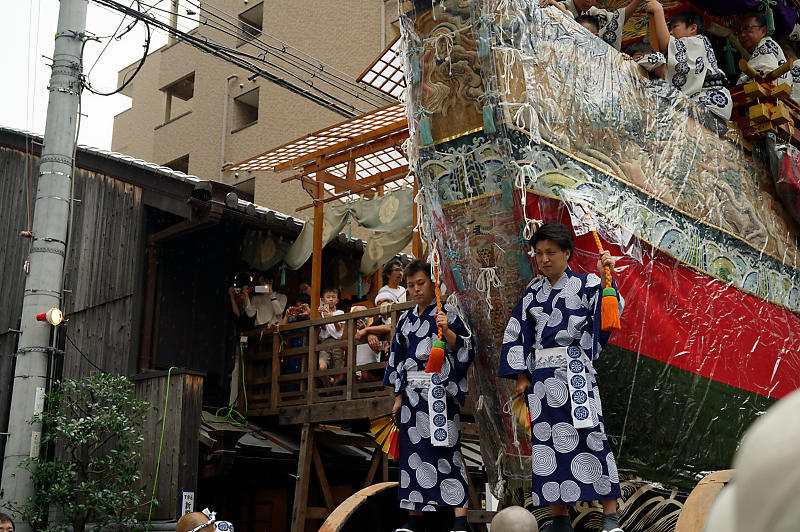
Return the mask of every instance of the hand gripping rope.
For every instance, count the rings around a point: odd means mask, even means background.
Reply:
[[[613,288],[610,268],[606,265],[604,268],[605,273],[602,286],[603,286],[601,306],[601,329],[604,331],[612,331],[621,329],[617,291]],[[591,231],[600,254],[602,254],[604,250],[598,234],[591,214],[588,208],[585,210],[591,222]]]
[[[434,341],[425,370],[426,373],[436,373],[440,372],[443,364],[445,352],[445,343],[442,339],[443,333],[442,328],[438,326],[438,338]],[[442,312],[442,308],[439,284],[440,282],[438,268],[438,260],[433,260],[432,265],[433,279],[435,290],[437,309],[437,314]]]

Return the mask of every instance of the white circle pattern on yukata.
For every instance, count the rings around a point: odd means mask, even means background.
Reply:
[[[428,320],[424,320],[419,327],[414,333],[417,337],[422,338],[426,336],[427,336],[430,331],[430,325]]]
[[[549,423],[545,422],[540,422],[533,425],[532,430],[533,433],[536,438],[541,441],[546,441],[550,440],[551,436],[551,427]]]
[[[609,480],[613,483],[619,483],[619,479],[618,474],[616,463],[612,452],[609,452],[606,457],[606,459],[609,475]]]
[[[571,480],[566,480],[561,483],[560,487],[561,497],[564,502],[568,503],[575,502],[580,498],[581,490],[577,483]]]
[[[556,408],[563,406],[569,400],[569,392],[566,384],[560,380],[553,377],[545,379],[545,387],[548,406]]]
[[[416,358],[420,360],[428,360],[432,346],[432,339],[429,337],[425,337],[418,343],[416,351]]]
[[[408,437],[410,442],[415,445],[419,443],[422,438],[418,430],[414,425],[407,430]]]
[[[401,423],[405,424],[408,423],[411,417],[411,411],[409,407],[405,405],[404,404],[401,408],[401,412],[400,419]]]
[[[555,450],[561,453],[567,453],[572,451],[577,447],[579,439],[577,430],[570,423],[560,422],[552,425],[552,438]]]
[[[451,478],[443,479],[440,485],[440,490],[442,499],[446,504],[454,506],[459,506],[464,502],[465,494],[464,486],[459,480]]]
[[[532,469],[533,473],[538,476],[547,476],[555,472],[557,466],[555,454],[551,447],[544,445],[533,445],[531,453]]]
[[[453,421],[447,420],[447,443],[448,447],[453,447],[457,442],[460,434],[459,429],[459,425]]]
[[[409,501],[415,503],[422,503],[425,501],[424,500],[421,493],[420,492],[415,490],[409,493],[408,498]]]
[[[438,469],[440,473],[444,474],[448,474],[450,473],[452,469],[449,461],[441,457],[438,461]]]
[[[506,358],[510,367],[516,370],[523,370],[527,369],[525,362],[525,359],[523,347],[519,345],[514,345],[510,347],[507,353]]]
[[[420,435],[424,438],[430,438],[430,419],[427,412],[416,412],[416,427]]]
[[[560,497],[561,493],[560,489],[560,485],[556,482],[546,482],[542,487],[542,494],[546,501],[551,502],[557,501]]]
[[[571,461],[570,468],[574,478],[583,483],[590,484],[594,483],[602,474],[602,465],[600,461],[597,457],[589,453],[583,452],[576,455]]]
[[[544,382],[538,381],[534,384],[533,389],[533,395],[535,395],[538,399],[542,399],[544,398],[546,394]]]
[[[593,483],[593,487],[596,492],[600,495],[606,495],[610,493],[611,489],[611,484],[609,478],[604,475],[597,480]]]
[[[521,330],[521,326],[519,322],[515,317],[511,317],[504,332],[503,343],[513,342],[518,338]]]
[[[541,400],[534,395],[529,395],[528,397],[529,411],[531,422],[535,421],[541,413]]]
[[[530,495],[532,495],[532,505],[535,506],[540,506],[541,504],[541,502],[539,496],[534,492]]]
[[[436,469],[431,463],[424,462],[415,470],[416,480],[420,487],[427,489],[431,488],[436,485],[438,478]]]
[[[594,451],[602,451],[604,445],[603,440],[602,433],[597,431],[593,431],[587,435],[586,439],[586,443],[589,448]]]
[[[406,471],[402,469],[401,468],[399,478],[400,476],[400,487],[404,489],[408,488],[410,484],[410,476],[407,471]]]
[[[421,463],[422,465],[422,460],[419,455],[416,452],[409,456],[408,461],[409,466],[413,469],[415,469],[420,466]]]
[[[416,391],[411,388],[407,387],[405,390],[410,405],[416,407],[419,401],[419,395]]]

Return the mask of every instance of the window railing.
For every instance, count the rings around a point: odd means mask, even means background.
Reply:
[[[355,341],[356,321],[381,314],[381,309],[375,308],[331,317],[302,321],[278,326],[272,325],[243,333],[249,339],[243,357],[245,392],[239,394],[239,407],[243,409],[246,395],[248,416],[276,414],[283,407],[318,404],[390,395],[394,392],[381,384],[386,360],[357,365],[357,346],[367,343],[366,339]],[[344,367],[319,370],[319,351],[330,351],[338,347],[344,349]],[[341,340],[329,341],[322,346],[318,338],[320,326],[341,322],[345,323]],[[390,306],[388,313],[391,317],[391,330],[388,339],[394,336],[394,327],[403,311],[413,307],[416,303],[408,302]],[[241,379],[236,385],[241,386]]]

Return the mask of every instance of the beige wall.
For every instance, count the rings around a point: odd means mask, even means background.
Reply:
[[[205,179],[219,179],[222,162],[237,163],[306,134],[344,120],[341,116],[262,78],[248,82],[248,73],[220,59],[178,42],[151,53],[141,71],[125,92],[132,100],[132,107],[115,117],[112,150],[163,165],[189,153],[189,173]],[[366,69],[398,32],[396,24],[396,5],[394,1],[358,0],[335,1],[331,0],[264,0],[263,28],[265,32],[354,77]],[[244,182],[243,189],[252,190],[258,204],[305,219],[311,211],[296,213],[295,208],[311,200],[297,181],[280,184],[283,175],[262,172],[244,173],[237,177],[226,171],[221,180],[233,184]],[[234,98],[259,86],[258,122],[237,131],[231,132],[239,117]],[[171,120],[165,124],[165,94],[161,89],[191,73],[195,73],[194,96],[188,103],[173,98]],[[212,0],[212,4],[234,15],[258,4],[252,0]],[[201,26],[197,31],[236,48],[237,39]],[[262,52],[248,43],[237,49],[256,54]],[[228,84],[227,123],[223,124]],[[120,81],[135,64],[119,72]],[[225,131],[225,151],[223,159],[222,148],[223,126]],[[365,111],[375,108],[362,104]],[[230,75],[239,76],[226,82]]]

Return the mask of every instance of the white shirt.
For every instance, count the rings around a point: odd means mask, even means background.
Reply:
[[[379,291],[388,291],[394,298],[395,302],[400,303],[406,302],[406,298],[407,290],[405,287],[399,286],[396,289],[392,288],[388,285],[384,285]]]
[[[281,318],[287,302],[287,295],[272,292],[265,294],[256,294],[247,300],[246,309],[247,315],[251,317],[255,314],[255,326],[261,326],[270,323],[277,323]]]
[[[330,323],[321,327],[319,339],[322,340],[329,338],[337,339],[337,340],[342,338],[344,330],[343,325],[338,331],[336,328],[336,323]],[[332,316],[341,315],[345,313],[341,310],[336,310],[332,312]]]

